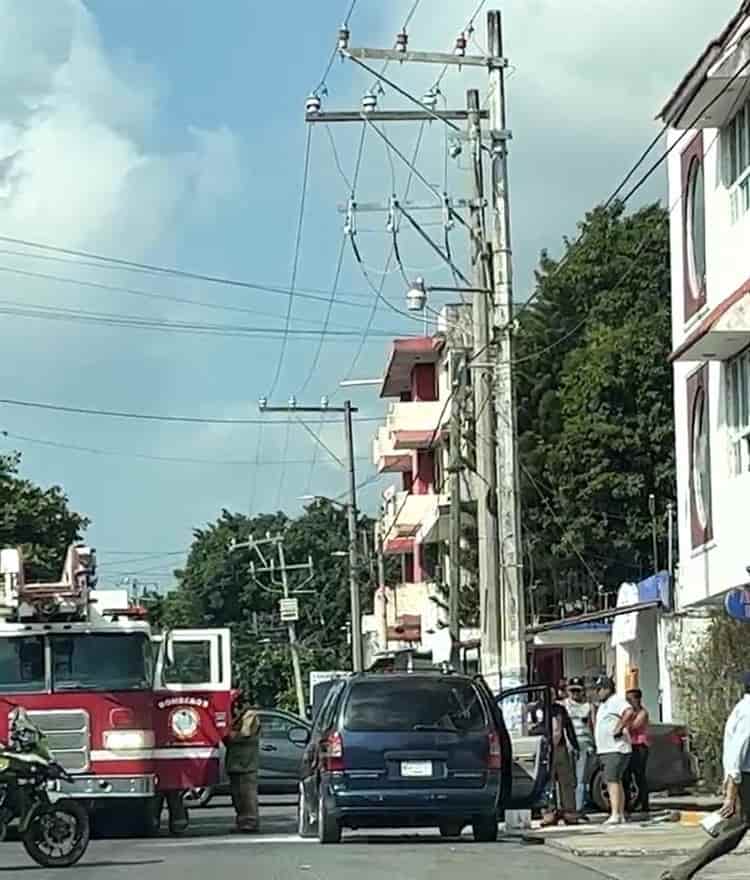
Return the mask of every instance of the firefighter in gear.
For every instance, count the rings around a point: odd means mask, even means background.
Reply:
[[[226,752],[226,772],[230,779],[232,800],[236,815],[236,833],[256,833],[258,829],[258,778],[260,723],[258,715],[242,695],[238,695],[233,705],[233,714],[231,728],[225,740]]]

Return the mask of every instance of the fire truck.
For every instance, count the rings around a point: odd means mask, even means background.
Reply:
[[[22,553],[17,549],[0,550],[0,741],[7,741],[9,715],[17,705],[26,708],[32,721],[45,732],[53,756],[76,780],[60,786],[65,795],[83,800],[92,812],[109,811],[131,829],[147,834],[158,830],[163,801],[181,803],[182,792],[217,784],[221,776],[222,742],[231,718],[231,649],[228,629],[185,629],[153,634],[143,609],[131,605],[125,590],[96,590],[96,558],[94,549],[74,544],[68,549],[61,579],[55,583],[30,583],[25,580]]]

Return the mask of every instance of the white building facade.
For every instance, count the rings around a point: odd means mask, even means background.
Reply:
[[[672,317],[679,565],[674,594],[679,633],[671,641],[685,639],[685,615],[694,615],[702,608],[720,605],[727,592],[748,585],[750,561],[750,2],[746,1],[722,33],[706,49],[680,83],[662,112],[671,151],[668,161],[672,292]]]

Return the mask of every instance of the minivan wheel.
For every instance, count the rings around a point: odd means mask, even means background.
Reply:
[[[315,833],[315,829],[311,819],[306,800],[303,783],[299,782],[298,805],[297,813],[298,825],[298,833],[301,838],[307,838],[314,837]]]
[[[459,820],[445,820],[440,823],[439,827],[440,833],[442,837],[451,838],[460,837],[465,823]]]
[[[498,824],[496,815],[490,815],[477,817],[472,824],[473,835],[476,842],[488,843],[497,841],[498,835]]]
[[[321,788],[319,795],[317,823],[318,839],[321,844],[330,844],[339,843],[341,839],[341,827],[339,823],[328,811],[325,803],[324,790]]]

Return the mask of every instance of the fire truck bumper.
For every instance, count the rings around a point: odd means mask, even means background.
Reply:
[[[147,798],[156,795],[156,777],[153,773],[139,775],[84,775],[75,777],[75,782],[70,783],[62,781],[56,784],[57,793],[68,797],[89,799],[126,798]]]

